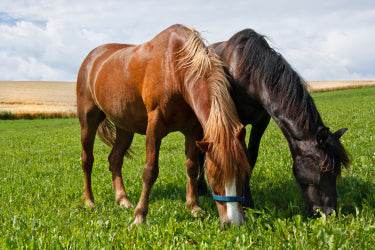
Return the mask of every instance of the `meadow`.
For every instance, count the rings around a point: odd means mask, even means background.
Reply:
[[[129,228],[134,218],[133,209],[126,210],[114,204],[114,196],[107,159],[110,149],[97,139],[95,145],[95,160],[93,174],[93,189],[97,208],[87,209],[81,205],[83,190],[83,174],[80,164],[80,127],[77,119],[0,120],[0,249],[31,248],[65,249],[158,248],[202,248],[225,249],[236,248],[275,249],[374,249],[375,243],[375,88],[357,89],[311,94],[326,125],[333,131],[343,127],[349,128],[341,140],[351,157],[352,165],[343,171],[337,186],[339,199],[337,211],[327,218],[319,217],[314,219],[309,217],[291,169],[292,161],[286,141],[275,123],[271,122],[262,140],[257,164],[250,182],[256,209],[246,211],[247,219],[241,227],[234,226],[225,230],[221,229],[216,205],[210,196],[200,198],[201,206],[207,213],[204,219],[193,218],[185,208],[186,176],[185,171],[184,140],[181,133],[172,133],[162,140],[159,177],[151,192],[147,225]],[[137,203],[141,193],[143,164],[145,160],[145,136],[136,135],[132,144],[133,158],[124,160],[123,175],[126,189],[133,204]]]

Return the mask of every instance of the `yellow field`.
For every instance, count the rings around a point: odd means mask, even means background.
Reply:
[[[43,116],[44,117],[65,117],[63,116],[71,117],[76,115],[76,107],[75,82],[36,82],[6,81],[0,81],[0,112],[9,112],[18,118],[24,117],[27,118],[31,118]]]
[[[375,86],[375,80],[365,80],[359,81],[351,80],[353,81],[346,80],[348,81],[311,81],[307,82],[308,84],[311,88],[309,91],[313,93],[314,92],[324,92],[337,90],[352,89],[357,88],[370,87]]]
[[[16,118],[33,118],[42,116],[45,117],[72,117],[76,115],[76,105],[75,82],[61,82],[17,81],[0,81],[0,114],[9,112]],[[342,89],[357,88],[369,86],[375,86],[375,81],[312,81],[308,83],[310,87],[310,92],[317,92],[337,90]]]

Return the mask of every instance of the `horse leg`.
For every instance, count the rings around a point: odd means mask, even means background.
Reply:
[[[133,139],[134,133],[122,130],[116,126],[116,139],[111,152],[108,158],[110,165],[109,169],[112,173],[112,183],[114,190],[116,203],[127,208],[134,207],[129,200],[123,184],[123,181],[121,171],[123,163],[124,156],[131,144]]]
[[[198,159],[198,155],[199,151],[195,143],[196,138],[188,136],[185,136],[186,161],[187,181],[186,204],[186,208],[191,210],[191,214],[195,217],[203,217],[205,213],[199,206],[198,193],[198,185],[197,180],[199,168]]]
[[[267,127],[270,120],[270,118],[264,120],[264,122],[260,125],[257,124],[252,126],[249,142],[248,147],[249,148],[245,151],[248,158],[248,161],[250,165],[251,170],[253,170],[258,156],[259,147],[261,139]],[[254,209],[254,204],[251,193],[250,186],[250,176],[246,176],[245,180],[244,193],[244,202],[243,206],[246,207]]]
[[[243,193],[244,199],[243,207],[254,209],[254,204],[251,193],[250,186],[250,175],[248,175],[245,176],[245,181],[243,189]],[[252,165],[250,163],[251,161],[250,154],[246,146],[245,142],[244,141],[243,146],[244,150],[247,157],[248,162],[249,162],[250,173],[251,175],[251,173],[253,169]]]
[[[199,151],[199,157],[198,155],[199,163],[199,169],[198,186],[198,195],[201,196],[206,196],[208,193],[207,185],[205,179],[204,175],[205,177],[204,161],[205,153]]]
[[[135,209],[135,219],[133,225],[137,224],[141,224],[146,222],[146,217],[148,212],[149,198],[150,192],[152,187],[158,176],[159,170],[158,163],[158,159],[161,141],[166,134],[166,129],[160,117],[159,110],[154,110],[148,114],[148,124],[146,132],[146,163],[144,168],[142,177],[143,181],[143,185],[142,192],[140,200]]]
[[[256,124],[252,127],[249,141],[248,146],[250,160],[249,161],[250,165],[254,168],[255,164],[257,160],[260,142],[263,135],[269,123],[270,119],[271,118],[267,118],[264,122],[260,124]]]
[[[81,155],[82,161],[82,169],[84,173],[84,188],[83,203],[88,207],[95,207],[94,202],[94,198],[91,185],[91,177],[93,162],[94,162],[93,149],[96,132],[99,125],[105,118],[104,114],[95,106],[88,111],[84,112],[82,110],[78,110],[78,115],[81,126],[81,135],[82,151]]]

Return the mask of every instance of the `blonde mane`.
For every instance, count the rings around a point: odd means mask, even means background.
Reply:
[[[217,168],[213,168],[207,165],[207,172],[214,175],[217,182],[223,185],[228,180],[233,179],[234,175],[240,173],[249,171],[247,159],[240,141],[237,138],[237,134],[243,127],[239,119],[235,105],[229,93],[230,85],[223,67],[223,63],[219,57],[212,49],[206,47],[199,33],[193,29],[185,27],[186,32],[190,35],[184,47],[177,53],[183,57],[179,59],[178,68],[183,68],[187,70],[186,76],[187,80],[197,80],[202,77],[207,81],[211,106],[209,117],[206,124],[204,134],[204,140],[213,142],[211,152],[206,155],[217,165]]]

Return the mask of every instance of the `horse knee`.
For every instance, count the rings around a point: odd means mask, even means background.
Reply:
[[[151,167],[146,165],[144,169],[142,177],[144,182],[149,183],[154,183],[156,180],[158,176],[159,170],[157,166],[153,166]]]
[[[187,175],[191,178],[196,179],[198,176],[199,168],[198,164],[195,163],[190,160],[187,160],[186,163],[186,167]]]
[[[121,170],[121,169],[123,162],[123,158],[116,155],[117,154],[111,153],[108,157],[109,166],[109,170],[112,172],[113,172],[119,169]]]
[[[94,160],[94,159],[93,155],[91,155],[87,154],[83,151],[81,155],[82,161],[82,168],[84,172],[92,173],[90,172],[92,172],[92,168]]]

